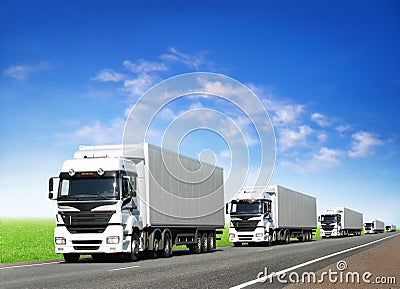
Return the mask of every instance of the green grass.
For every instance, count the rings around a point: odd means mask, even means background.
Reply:
[[[53,218],[0,218],[0,263],[4,263],[34,260],[43,260],[47,259],[60,258],[60,255],[54,254],[53,235],[53,230],[55,226],[55,222]]]

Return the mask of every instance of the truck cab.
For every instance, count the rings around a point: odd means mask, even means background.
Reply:
[[[131,259],[135,259],[140,247],[140,232],[144,229],[140,215],[137,194],[137,176],[135,164],[131,161],[126,159],[98,154],[92,155],[77,152],[73,159],[65,161],[58,177],[52,177],[49,181],[49,198],[57,200],[56,225],[54,232],[55,252],[63,254],[66,262],[77,262],[81,254],[91,254],[95,259],[106,254],[118,253],[122,256],[127,256]],[[58,186],[54,185],[57,181]]]
[[[339,236],[343,235],[342,228],[342,214],[340,210],[327,210],[325,213],[320,216],[321,229],[320,232],[321,237],[335,236]]]
[[[266,192],[260,192],[249,187],[244,187],[231,202],[227,204],[227,211],[230,215],[230,221],[229,240],[234,243],[234,246],[241,246],[243,242],[261,242],[272,241],[272,236],[268,233],[275,228],[274,221],[273,223],[272,200],[270,194]]]

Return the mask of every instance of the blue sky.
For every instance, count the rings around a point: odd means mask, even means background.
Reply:
[[[245,84],[255,92],[269,112],[277,139],[276,163],[272,181],[317,196],[319,212],[329,206],[346,206],[364,212],[365,219],[374,218],[400,225],[398,209],[400,202],[400,158],[399,154],[400,108],[400,4],[396,1],[337,1],[333,2],[293,1],[278,3],[271,1],[230,1],[217,3],[204,1],[189,4],[184,1],[171,1],[167,4],[162,1],[0,1],[0,131],[1,135],[0,172],[0,216],[53,216],[56,205],[47,200],[47,177],[58,173],[63,160],[71,157],[80,144],[120,143],[129,109],[145,91],[160,81],[182,73],[204,71],[224,74]],[[199,132],[182,142],[182,152],[195,155],[206,147],[213,148],[221,165],[229,165],[224,159],[225,143],[209,132]],[[189,107],[218,107],[216,102],[206,98],[198,98],[189,103],[174,103],[160,113],[160,119],[166,121]],[[224,105],[219,109],[232,112],[228,105]],[[159,135],[154,134],[152,140],[156,142]],[[248,125],[243,131],[252,131]]]

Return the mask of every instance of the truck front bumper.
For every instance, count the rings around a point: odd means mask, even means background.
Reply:
[[[71,234],[64,225],[54,228],[55,253],[64,253],[62,254],[71,253],[85,254],[102,253],[111,253],[126,252],[127,250],[126,242],[123,238],[123,227],[120,225],[112,225],[107,227],[103,233],[81,233]],[[59,244],[64,242],[66,244]]]
[[[268,236],[269,234],[265,232],[264,228],[260,227],[258,227],[253,231],[243,231],[237,232],[234,228],[230,228],[229,235],[229,241],[235,243],[239,242],[243,243],[264,242],[268,240]]]
[[[321,228],[320,232],[320,236],[323,237],[331,237],[329,236],[336,237],[341,236],[340,232],[338,230],[334,229],[330,231],[328,230],[322,230]]]

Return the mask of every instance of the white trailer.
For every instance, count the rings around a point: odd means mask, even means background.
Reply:
[[[322,238],[328,237],[356,235],[361,235],[363,227],[363,214],[344,207],[338,207],[336,208],[327,209],[319,218],[321,225],[320,230],[320,234]]]
[[[316,198],[284,187],[279,185],[271,185],[266,188],[264,187],[245,187],[234,196],[226,206],[226,212],[230,214],[230,222],[229,239],[236,246],[240,246],[244,243],[263,243],[267,244],[278,243],[289,243],[291,238],[294,237],[301,241],[311,241],[313,232],[317,226]]]
[[[185,245],[194,253],[213,251],[216,247],[216,229],[224,227],[224,207],[223,169],[150,144],[145,143],[125,146],[119,145],[89,146],[81,146],[75,154],[74,159],[65,161],[58,178],[49,178],[49,198],[57,200],[56,227],[54,231],[55,249],[56,253],[62,253],[67,262],[77,262],[81,254],[91,254],[95,260],[110,256],[126,259],[136,260],[140,253],[152,258],[170,256],[174,244]],[[59,187],[54,184],[56,179],[59,179]]]
[[[387,224],[385,228],[386,232],[395,232],[396,230],[396,225],[392,224],[388,225]]]
[[[364,223],[364,228],[365,234],[369,234],[382,233],[385,231],[385,223],[381,221],[374,219],[376,220],[367,221],[369,222]]]

